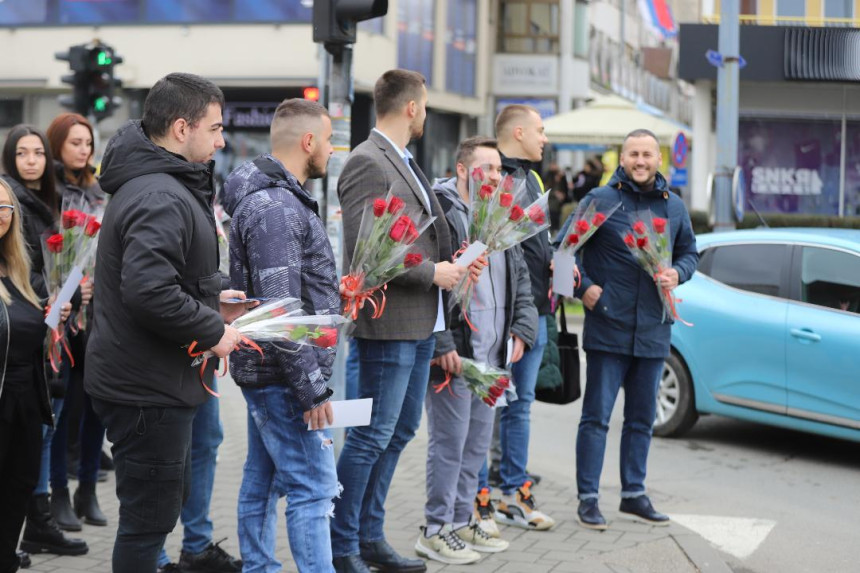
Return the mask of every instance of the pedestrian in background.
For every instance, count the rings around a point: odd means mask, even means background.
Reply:
[[[624,388],[624,418],[621,441],[620,470],[622,486],[620,512],[653,525],[667,525],[670,519],[654,509],[646,493],[644,484],[653,425],[656,413],[656,397],[665,359],[669,353],[672,319],[664,319],[663,305],[657,286],[671,290],[691,278],[697,267],[698,257],[695,240],[689,216],[682,200],[668,190],[667,180],[659,172],[661,157],[658,139],[649,130],[639,129],[627,135],[622,146],[620,162],[608,185],[592,190],[582,203],[583,210],[594,200],[622,204],[590,239],[587,247],[577,257],[582,281],[575,291],[585,307],[583,347],[587,356],[587,379],[576,445],[576,474],[579,503],[578,520],[585,527],[601,530],[608,526],[598,507],[599,486],[611,413],[620,388]],[[634,213],[645,210],[669,221],[672,266],[661,273],[656,280],[643,271],[621,238],[630,228]],[[571,222],[571,216],[558,236],[564,237]]]
[[[95,318],[88,347],[85,389],[90,394],[95,412],[106,426],[116,466],[116,492],[120,502],[119,521],[113,552],[113,571],[153,573],[166,535],[173,529],[191,483],[190,450],[192,424],[197,407],[208,399],[199,368],[191,366],[190,347],[211,351],[222,359],[239,344],[240,334],[227,324],[245,312],[245,303],[230,304],[219,302],[243,294],[224,290],[218,268],[218,247],[213,210],[212,155],[225,144],[221,135],[224,98],[219,87],[193,74],[173,73],[157,81],[144,101],[143,120],[127,122],[108,143],[102,168],[101,186],[112,198],[106,209],[98,246]],[[212,376],[215,360],[208,363],[204,376]]]
[[[277,516],[275,510],[278,499],[287,496],[286,522],[292,556],[300,572],[329,572],[333,570],[329,520],[333,500],[339,493],[332,437],[324,425],[332,423],[331,390],[328,386],[336,351],[308,345],[286,348],[262,343],[263,359],[254,351],[239,351],[230,362],[231,373],[247,402],[248,446],[238,504],[239,538],[245,572],[280,571],[281,563],[276,559]],[[268,299],[301,298],[303,310],[310,315],[340,314],[340,298],[334,256],[324,224],[320,218],[318,204],[304,187],[307,181],[325,176],[327,164],[333,151],[331,121],[326,108],[315,102],[302,99],[287,99],[276,108],[270,130],[271,151],[239,166],[226,180],[223,205],[231,218],[231,283],[234,288]]]

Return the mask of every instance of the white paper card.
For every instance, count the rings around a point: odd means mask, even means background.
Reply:
[[[574,279],[575,257],[567,253],[557,252],[553,256],[554,265],[553,276],[553,292],[556,294],[569,297],[573,297],[574,293]]]
[[[333,416],[333,424],[323,426],[326,428],[335,428],[365,426],[370,424],[373,398],[367,398],[361,399],[337,401],[331,401]],[[312,429],[308,424],[308,430]]]
[[[83,271],[75,265],[70,272],[69,276],[63,285],[56,299],[53,303],[50,311],[44,322],[52,329],[56,329],[59,324],[61,306],[70,301],[83,278]]]
[[[455,262],[456,265],[466,267],[470,265],[487,250],[487,246],[480,241],[476,241],[468,246],[466,249]]]
[[[506,357],[505,364],[509,366],[512,362],[513,353],[514,345],[514,341],[513,337],[509,337],[506,344]]]

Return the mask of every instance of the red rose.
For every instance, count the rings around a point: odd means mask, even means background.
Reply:
[[[499,197],[499,201],[501,206],[505,207],[509,207],[512,203],[513,199],[513,195],[509,193],[501,193]]]
[[[576,233],[583,234],[589,230],[589,225],[587,221],[583,219],[581,219],[576,222],[575,227]]]
[[[404,201],[396,196],[392,197],[388,204],[388,213],[395,214],[401,210],[404,206]]]
[[[666,229],[667,220],[659,217],[655,217],[652,219],[654,230],[658,233],[664,233]]]
[[[486,404],[491,407],[494,407],[495,405],[496,400],[489,396],[482,399],[482,401]]]
[[[497,399],[499,397],[504,393],[504,389],[498,386],[493,385],[495,386],[491,386],[488,390],[489,393],[492,397]]]
[[[404,238],[409,239],[413,233],[417,235],[412,221],[410,217],[406,215],[402,215],[396,220],[389,231],[390,238],[396,242],[400,242],[404,240]]]
[[[502,376],[504,377],[499,377],[496,382],[497,385],[503,388],[508,388],[510,385],[510,379],[506,377]]]
[[[648,242],[648,238],[646,237],[641,237],[637,239],[636,244],[638,248],[643,249],[647,246]]]
[[[64,240],[62,234],[55,234],[48,238],[46,242],[49,252],[54,253],[58,253],[62,252]]]
[[[492,195],[494,191],[491,185],[481,185],[479,192],[479,197],[484,200],[488,200]]]
[[[578,244],[579,240],[579,236],[577,234],[573,233],[568,236],[568,243],[572,245],[574,245]]]
[[[538,225],[542,225],[546,222],[546,217],[545,212],[537,205],[535,205],[530,208],[528,213],[529,219]]]
[[[385,212],[387,208],[387,202],[383,199],[376,199],[373,203],[373,212],[375,217],[381,217]]]
[[[594,216],[592,220],[592,224],[597,227],[598,226],[602,225],[605,221],[606,220],[606,216],[602,213],[598,212]]]
[[[329,348],[335,346],[337,342],[338,331],[334,328],[328,328],[322,327],[317,330],[321,333],[319,336],[315,338],[315,345],[322,348]]]
[[[508,175],[503,178],[502,183],[502,187],[505,192],[509,192],[513,189],[514,183],[514,178],[510,175]]]
[[[624,237],[624,242],[628,247],[632,248],[636,246],[636,240],[632,234],[631,233],[627,233]]]
[[[518,205],[514,205],[511,209],[509,217],[511,221],[519,221],[523,217],[524,213],[523,209]]]
[[[79,225],[82,217],[84,222],[86,222],[86,215],[81,212],[77,210],[68,210],[63,212],[61,217],[63,229],[70,229],[74,227]]]
[[[422,263],[423,261],[423,256],[419,253],[408,253],[404,259],[404,266],[407,268],[412,268]]]
[[[645,234],[647,229],[646,228],[645,224],[641,221],[636,221],[633,225],[633,229],[635,233],[639,235],[643,235]]]
[[[483,181],[485,177],[485,175],[481,167],[475,167],[472,172],[472,179],[476,181]]]
[[[86,226],[84,231],[87,236],[92,237],[96,235],[100,229],[101,225],[94,217],[93,219],[87,222]]]

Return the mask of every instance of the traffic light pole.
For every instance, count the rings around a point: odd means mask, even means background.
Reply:
[[[714,232],[735,230],[735,225],[732,204],[732,188],[734,173],[738,157],[739,74],[740,62],[739,35],[739,14],[738,1],[724,1],[721,5],[721,14],[719,28],[719,41],[718,50],[722,57],[722,65],[718,67],[717,88],[717,157],[714,181],[714,200],[715,216]]]
[[[349,269],[342,269],[344,243],[342,231],[342,216],[337,191],[338,180],[350,150],[351,134],[351,111],[353,100],[353,86],[352,69],[353,45],[334,46],[328,62],[328,78],[325,94],[333,130],[332,142],[334,151],[327,168],[324,215],[328,234],[335,256],[339,277]],[[340,337],[330,385],[339,399],[345,399],[345,377],[347,349],[344,337]],[[338,452],[343,439],[343,431],[336,434],[336,446]]]

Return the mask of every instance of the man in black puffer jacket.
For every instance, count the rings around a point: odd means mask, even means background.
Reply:
[[[223,94],[213,83],[190,74],[170,74],[156,83],[145,100],[143,120],[127,122],[109,142],[103,163],[102,188],[113,197],[105,212],[97,253],[97,304],[87,352],[85,386],[113,444],[120,515],[113,555],[114,571],[152,573],[166,536],[174,527],[190,483],[190,440],[195,408],[208,398],[201,379],[213,371],[217,361],[211,360],[204,374],[191,365],[190,349],[209,350],[223,358],[240,342],[240,334],[226,324],[244,311],[244,305],[220,305],[221,277],[218,271],[218,247],[212,203],[212,155],[225,144],[221,135]]]

